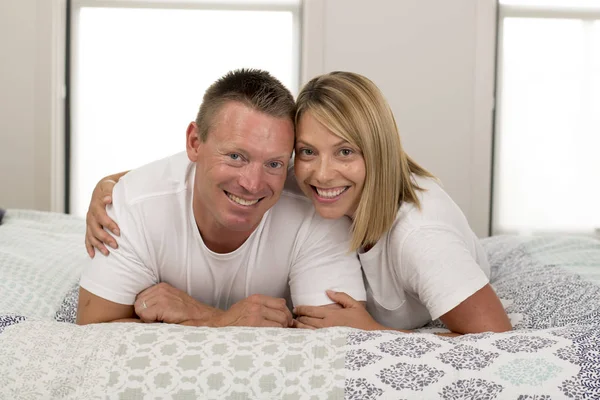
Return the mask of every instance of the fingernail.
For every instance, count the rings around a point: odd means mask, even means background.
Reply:
[[[117,228],[113,229],[113,233],[118,236],[120,235],[120,233],[119,229],[115,229]]]
[[[333,290],[328,289],[327,291],[326,289],[326,293],[329,295],[333,295],[337,293]]]
[[[293,314],[296,314],[296,308],[294,307],[292,311]]]
[[[109,202],[111,201],[111,197],[109,196],[105,196],[103,199],[104,202]]]
[[[114,249],[118,248],[117,247],[117,244],[113,242],[114,243],[110,243],[110,246]]]

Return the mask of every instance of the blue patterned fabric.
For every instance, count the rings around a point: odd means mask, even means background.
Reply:
[[[22,316],[16,315],[0,315],[0,332],[1,334],[4,330],[4,329],[10,326],[17,324],[26,320],[26,318]]]
[[[436,336],[385,332],[357,332],[349,334],[346,361],[346,399],[428,398],[457,399],[501,399],[546,400],[560,398],[583,399],[600,399],[600,241],[590,238],[548,237],[523,238],[519,237],[495,237],[483,240],[492,268],[492,285],[501,299],[514,326],[514,331],[501,334],[484,333],[453,338]],[[423,332],[444,327],[440,321],[433,321]]]

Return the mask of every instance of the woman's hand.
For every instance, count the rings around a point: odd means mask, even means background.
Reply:
[[[106,244],[115,249],[117,248],[116,240],[104,230],[105,227],[118,236],[121,234],[117,225],[108,215],[106,211],[106,206],[112,203],[112,192],[115,185],[116,181],[107,177],[98,182],[93,192],[86,218],[86,227],[85,246],[90,257],[93,258],[95,254],[95,248],[106,256],[109,252],[105,245]]]
[[[376,322],[367,311],[362,303],[357,301],[345,293],[341,292],[336,292],[327,290],[327,294],[331,300],[340,305],[343,308],[334,308],[319,306],[298,306],[293,310],[297,317],[294,321],[294,327],[299,328],[311,329],[338,326],[346,326],[366,330],[375,330],[386,329],[384,326]]]

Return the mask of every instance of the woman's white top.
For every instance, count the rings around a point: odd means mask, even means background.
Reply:
[[[490,268],[484,251],[460,209],[434,179],[415,177],[415,182],[425,191],[417,191],[421,204],[420,210],[414,204],[404,203],[400,208],[392,228],[367,252],[358,251],[367,289],[367,309],[378,322],[386,326],[398,329],[414,329],[438,318],[454,308],[483,287],[489,282]]]

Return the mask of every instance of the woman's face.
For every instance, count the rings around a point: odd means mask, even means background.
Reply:
[[[297,127],[294,165],[296,178],[301,189],[312,202],[318,213],[324,218],[333,219],[341,218],[345,215],[352,218],[358,205],[362,192],[366,175],[366,168],[362,153],[359,149],[333,133],[314,118],[310,111],[306,111],[301,117]]]

